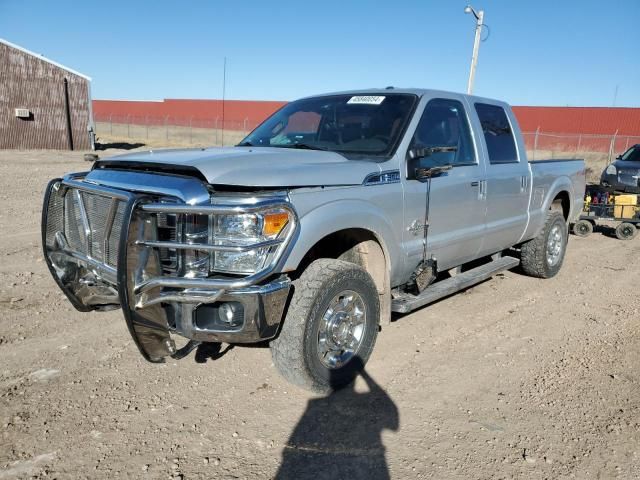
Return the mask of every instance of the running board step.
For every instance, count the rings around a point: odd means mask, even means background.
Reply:
[[[513,268],[519,265],[520,261],[516,258],[508,256],[504,256],[488,263],[445,280],[438,281],[425,289],[421,294],[417,295],[406,294],[401,297],[393,299],[391,308],[393,312],[402,313],[408,313],[416,309],[467,288],[488,279],[499,272]]]

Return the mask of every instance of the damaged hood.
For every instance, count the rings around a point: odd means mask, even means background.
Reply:
[[[176,171],[184,171],[196,169],[209,184],[254,187],[286,187],[355,185],[361,184],[367,175],[380,172],[380,166],[374,162],[359,160],[350,160],[335,152],[269,147],[224,147],[222,148],[190,149],[178,149],[138,152],[106,158],[97,162],[94,168],[141,168],[156,169],[170,172],[174,167]]]

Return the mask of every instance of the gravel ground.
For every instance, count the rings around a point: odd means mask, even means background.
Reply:
[[[412,314],[400,317],[382,331],[365,375],[354,387],[324,399],[288,385],[275,371],[267,348],[204,349],[181,361],[157,365],[144,362],[131,340],[120,312],[82,314],[75,311],[55,286],[42,259],[39,232],[42,192],[49,178],[88,167],[80,153],[0,151],[0,231],[0,478],[155,478],[198,479],[215,478],[465,478],[640,478],[640,316],[636,287],[640,282],[640,240],[622,242],[600,231],[588,238],[571,237],[566,263],[557,278],[539,281],[511,271]]]

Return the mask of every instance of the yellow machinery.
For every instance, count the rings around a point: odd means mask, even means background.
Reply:
[[[625,194],[609,195],[605,196],[605,200],[601,202],[600,195],[595,201],[588,193],[585,199],[584,210],[578,221],[573,226],[573,233],[578,236],[585,237],[592,233],[597,220],[603,220],[611,222],[619,222],[615,229],[615,233],[616,237],[622,240],[629,240],[635,237],[640,227],[640,207],[638,204],[638,195],[634,194]]]
[[[635,217],[638,210],[638,195],[634,194],[622,194],[614,196],[614,217],[619,218],[630,219]]]

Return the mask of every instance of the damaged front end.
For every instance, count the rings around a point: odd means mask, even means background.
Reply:
[[[181,357],[199,342],[253,343],[273,338],[278,331],[290,287],[289,277],[278,273],[297,233],[297,217],[285,194],[270,194],[266,196],[215,196],[199,179],[163,174],[101,170],[94,170],[87,174],[75,174],[49,182],[44,201],[42,224],[42,239],[45,259],[55,280],[74,306],[80,311],[107,310],[122,307],[129,330],[141,353],[148,361],[159,362],[168,356]],[[178,349],[173,338],[174,333],[190,340],[182,349]]]

